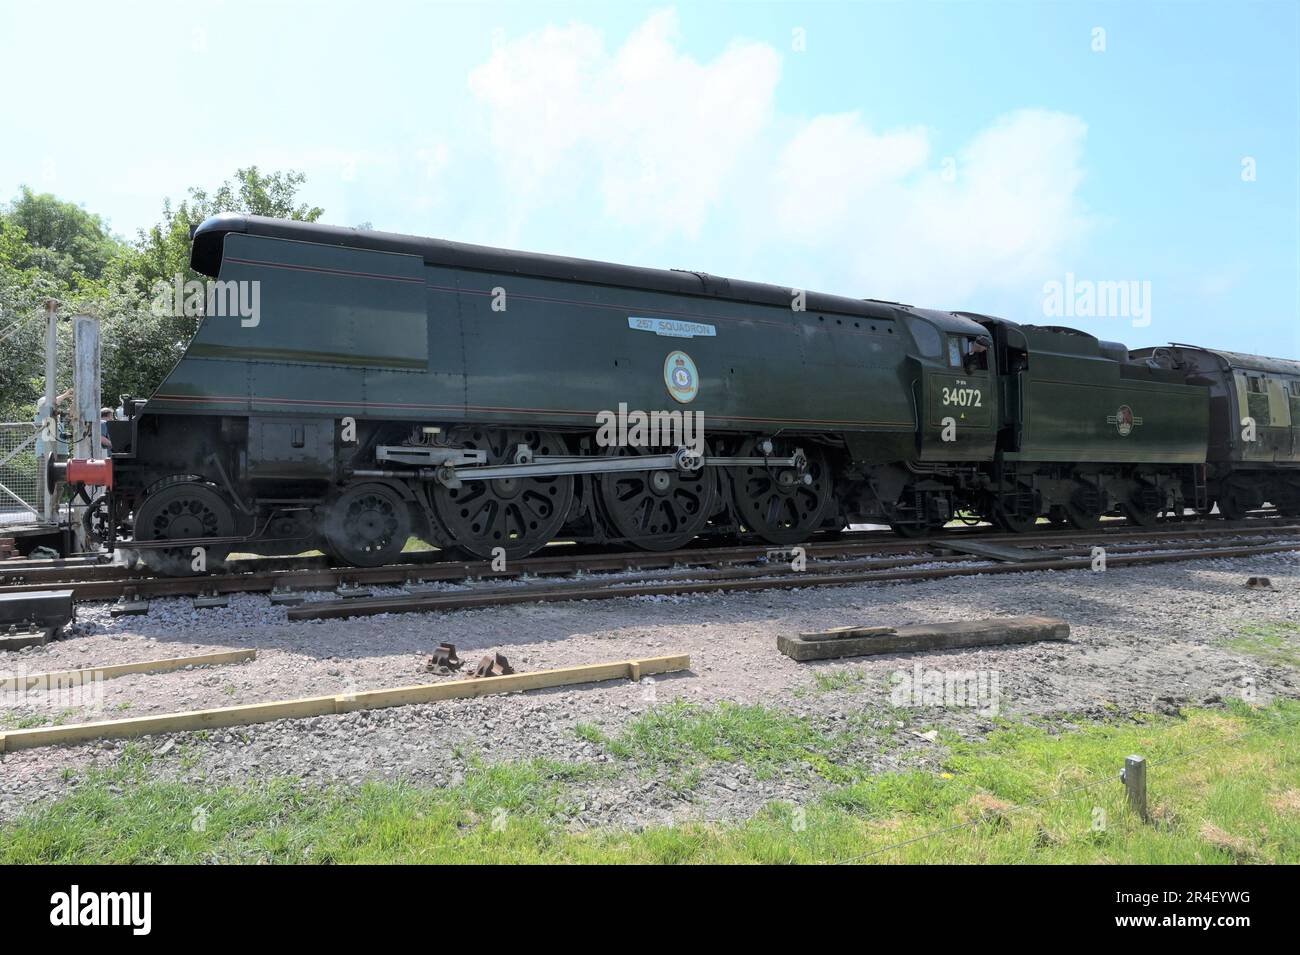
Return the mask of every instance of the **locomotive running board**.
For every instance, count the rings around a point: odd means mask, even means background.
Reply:
[[[458,487],[464,481],[496,480],[520,477],[546,477],[585,474],[600,474],[651,471],[690,471],[703,467],[792,467],[803,471],[807,460],[799,448],[789,457],[753,457],[699,456],[685,447],[671,453],[619,457],[611,456],[537,455],[530,462],[513,464],[425,467],[411,471],[367,469],[358,469],[351,472],[353,476],[364,478],[405,478],[416,477],[423,480],[435,480],[449,487]]]

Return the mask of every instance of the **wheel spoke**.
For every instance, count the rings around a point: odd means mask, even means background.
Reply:
[[[136,511],[134,532],[137,540],[146,541],[199,539],[209,537],[229,537],[235,534],[234,512],[221,494],[210,486],[192,481],[184,481],[165,485],[147,498]],[[149,549],[141,552],[145,563],[158,572],[173,575],[192,575],[192,551],[188,546],[169,549]],[[206,549],[206,563],[213,566],[223,560],[229,551],[229,546],[217,545]]]
[[[534,552],[558,534],[568,513],[573,493],[572,476],[537,478],[520,477],[487,481],[467,481],[459,490],[436,486],[432,494],[434,509],[450,540],[470,556],[492,560],[496,547],[504,548],[507,558],[516,559]],[[450,445],[486,451],[488,465],[514,464],[517,446],[524,443],[535,455],[564,453],[564,443],[556,436],[537,431],[455,429],[447,435]]]
[[[717,477],[710,471],[684,473],[674,470],[611,473],[601,476],[597,482],[602,514],[611,533],[637,547],[655,551],[673,550],[683,546],[705,529],[712,514]],[[649,449],[622,447],[610,452],[617,456],[633,456],[650,453]]]
[[[767,542],[782,545],[798,543],[817,531],[832,505],[832,483],[829,466],[825,457],[818,449],[804,447],[809,462],[805,474],[794,473],[793,469],[748,467],[732,470],[731,477],[739,519],[745,528]],[[782,457],[792,452],[797,445],[792,440],[779,440],[772,457]],[[746,457],[759,455],[755,440],[749,440],[736,453]],[[805,477],[811,478],[811,483],[805,483]]]
[[[404,548],[411,529],[407,505],[391,487],[379,484],[363,484],[346,489],[328,508],[324,531],[328,548],[340,561],[359,566],[376,566],[394,561]]]

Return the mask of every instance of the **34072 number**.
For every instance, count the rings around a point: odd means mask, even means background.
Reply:
[[[947,387],[942,387],[942,403],[946,406],[955,405],[961,407],[982,408],[982,392],[977,388]]]

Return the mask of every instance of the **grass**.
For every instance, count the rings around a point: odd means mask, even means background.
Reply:
[[[827,861],[1153,863],[1298,862],[1300,853],[1300,702],[1281,701],[1262,709],[1235,702],[1225,709],[1187,711],[1183,718],[1095,725],[1061,735],[1009,723],[981,743],[953,741],[939,770],[914,770],[861,779],[802,805],[772,804],[741,825],[667,825],[638,831],[570,832],[566,799],[594,770],[540,761],[469,768],[461,786],[432,790],[396,784],[370,784],[354,789],[308,790],[288,780],[213,789],[148,779],[148,754],[132,747],[112,771],[92,773],[71,795],[0,829],[0,863],[171,862],[823,862]],[[611,741],[590,727],[582,731],[630,761],[678,765],[677,748],[696,758],[778,762],[824,744],[808,726],[741,707],[709,709],[677,706],[662,720],[643,719]],[[1117,773],[1127,753],[1146,755],[1153,822],[1145,825],[1127,810]]]
[[[838,691],[858,692],[862,688],[866,678],[865,672],[860,669],[848,668],[820,669],[814,673],[814,686],[817,693],[821,694]]]
[[[14,713],[0,713],[0,728],[17,730],[62,725],[73,715],[78,711],[66,708],[57,714],[36,714],[18,715]]]
[[[1242,625],[1235,636],[1224,641],[1224,646],[1257,658],[1269,664],[1300,668],[1300,624],[1285,621]]]
[[[576,728],[580,736],[605,748],[610,754],[650,770],[690,771],[707,762],[731,762],[747,764],[760,779],[769,778],[782,768],[802,764],[824,778],[844,782],[861,774],[837,758],[850,740],[848,732],[833,736],[816,729],[809,721],[768,707],[723,702],[714,707],[704,707],[679,700],[653,709],[631,720],[616,737],[609,737],[597,728],[585,723]]]

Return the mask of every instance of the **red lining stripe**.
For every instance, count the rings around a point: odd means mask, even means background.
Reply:
[[[411,284],[424,284],[424,277],[407,277],[320,267],[246,259],[227,255],[224,260],[238,264],[249,265],[257,265],[273,268],[337,275],[351,277],[357,277],[400,282]]]
[[[654,306],[627,306],[558,298],[522,293],[507,293],[527,301],[544,302],[590,308],[601,308],[624,312],[631,310],[676,316],[706,322],[713,321],[762,325],[794,332],[800,331],[802,326],[771,321],[763,319],[709,315]],[[238,264],[343,276],[400,282],[410,284],[424,284],[428,289],[457,294],[492,296],[492,291],[429,284],[426,277],[416,278],[311,266],[248,259],[227,255],[224,260]],[[870,336],[878,333],[839,326],[839,330],[845,334]],[[869,318],[857,316],[850,320],[857,322],[894,322],[893,318]],[[832,316],[846,313],[827,312]]]
[[[388,402],[346,402],[317,399],[300,399],[257,397],[213,396],[192,397],[165,395],[155,395],[149,401],[207,403],[252,403],[308,405],[316,406],[402,408],[415,410],[527,414],[534,415],[564,415],[594,418],[599,412],[585,410],[540,409],[463,405],[434,405]],[[859,421],[827,419],[767,418],[724,414],[723,420],[749,421],[765,423],[782,423],[879,426],[913,429],[912,422]]]

